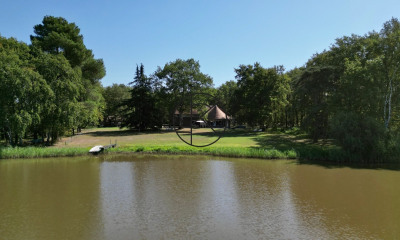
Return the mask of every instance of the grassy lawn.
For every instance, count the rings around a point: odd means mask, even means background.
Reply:
[[[117,142],[120,147],[141,145],[142,146],[188,146],[180,140],[175,131],[171,131],[163,130],[155,132],[140,132],[116,128],[95,128],[86,130],[79,135],[62,138],[54,147],[91,147],[97,145],[104,145]],[[281,151],[299,148],[304,148],[305,146],[322,147],[336,147],[331,141],[321,141],[317,143],[312,143],[305,134],[299,134],[275,132],[276,133],[266,132],[256,132],[240,129],[226,131],[218,130],[222,135],[221,139],[213,145],[214,147],[263,148],[274,148]],[[218,138],[210,129],[193,129],[193,143],[201,145],[211,142]],[[178,130],[183,139],[190,142],[190,129]]]
[[[316,143],[312,143],[305,134],[300,134],[292,132],[255,132],[248,130],[241,129],[229,130],[223,132],[220,140],[211,146],[202,148],[191,147],[180,140],[175,131],[171,131],[163,130],[155,132],[140,132],[116,128],[99,128],[86,130],[80,135],[61,139],[61,141],[53,147],[59,148],[82,147],[90,148],[96,145],[105,145],[117,142],[118,148],[111,151],[144,152],[162,152],[173,153],[177,152],[192,153],[202,153],[229,156],[235,156],[270,158],[299,158],[315,160],[321,159],[326,160],[337,159],[343,157],[340,153],[339,149],[332,141],[326,140]],[[193,129],[193,143],[197,145],[204,145],[215,140],[219,137],[209,129]],[[190,129],[183,129],[178,132],[185,141],[190,142]]]
[[[91,147],[97,145],[104,145],[117,142],[120,147],[141,145],[150,146],[188,146],[180,140],[175,131],[162,130],[155,132],[139,132],[116,128],[96,128],[96,129],[83,130],[82,134],[63,138],[53,147]],[[278,136],[275,134],[270,134],[258,132],[251,132],[237,129],[239,130],[229,130],[225,132],[218,130],[217,131],[220,135],[222,132],[222,138],[212,146],[225,147],[260,147],[268,142],[261,140],[266,137]],[[215,140],[219,137],[208,129],[193,129],[193,143],[200,145],[206,144]],[[182,138],[190,143],[190,129],[183,129],[178,131]]]
[[[204,145],[217,140],[219,135],[222,135],[218,142],[208,147],[199,148],[190,146],[180,140],[175,131],[164,130],[152,132],[139,132],[126,129],[112,128],[94,128],[83,130],[81,133],[71,137],[64,137],[55,145],[50,147],[0,148],[0,158],[71,156],[86,154],[91,147],[98,145],[106,145],[112,143],[117,143],[118,147],[114,149],[109,150],[109,152],[148,152],[169,153],[176,154],[180,153],[195,154],[206,154],[222,156],[241,157],[274,158],[286,159],[287,158],[322,159],[326,160],[332,158],[332,149],[334,154],[338,148],[329,141],[325,141],[313,143],[308,140],[306,135],[302,134],[275,132],[256,132],[242,129],[228,130],[224,132],[217,129],[215,133],[210,129],[192,129],[192,140],[190,137],[190,129],[183,129],[178,132],[182,139],[188,142],[192,142],[197,145]]]
[[[71,137],[62,138],[54,147],[91,147],[97,145],[105,145],[116,142],[120,147],[141,145],[150,146],[188,146],[183,142],[182,142],[174,131],[163,130],[154,132],[140,132],[116,128],[99,128],[95,129],[84,130],[81,135],[78,135]],[[222,137],[216,144],[220,146],[238,146],[247,147],[256,145],[255,141],[244,135],[229,138],[227,133],[226,137]],[[193,129],[193,142],[201,145],[217,139],[216,135],[212,134],[211,130],[203,129]],[[190,129],[184,129],[179,131],[182,138],[189,142],[190,142]]]

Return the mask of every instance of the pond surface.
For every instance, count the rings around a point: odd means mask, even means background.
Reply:
[[[329,168],[307,164],[299,164],[295,161],[256,160],[252,159],[232,159],[198,156],[178,156],[115,155],[111,156],[25,160],[0,160],[0,239],[210,239],[400,239],[400,171],[375,169]]]

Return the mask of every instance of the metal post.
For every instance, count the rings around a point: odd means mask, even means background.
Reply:
[[[192,109],[193,111],[192,106],[192,93],[190,93],[191,99],[191,106],[190,104],[191,108],[190,112],[191,110],[191,114],[190,129],[190,134],[191,144],[193,144],[192,141],[192,120],[193,122],[192,117]]]

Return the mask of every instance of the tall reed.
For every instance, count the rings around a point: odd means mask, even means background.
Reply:
[[[15,148],[9,147],[0,148],[0,159],[15,158],[37,158],[48,157],[71,156],[75,156],[87,154],[89,149],[87,148],[66,148],[44,147],[13,147]]]
[[[185,154],[203,154],[219,156],[232,157],[264,158],[265,159],[293,159],[297,158],[297,154],[294,150],[284,151],[284,152],[274,149],[252,148],[225,147],[210,147],[200,148],[185,146],[125,146],[120,148],[109,149],[108,152],[137,152],[152,153]]]

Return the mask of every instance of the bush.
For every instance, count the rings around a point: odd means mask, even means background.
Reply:
[[[394,132],[388,132],[385,137],[384,146],[384,154],[383,154],[385,162],[400,162],[400,131],[398,130]]]
[[[385,142],[386,136],[384,126],[373,118],[365,116],[352,112],[340,113],[334,116],[330,123],[331,131],[332,136],[338,141],[342,148],[351,159],[349,160],[366,162],[380,162],[386,158],[387,148]]]

